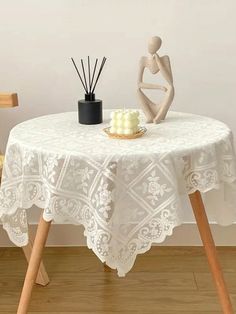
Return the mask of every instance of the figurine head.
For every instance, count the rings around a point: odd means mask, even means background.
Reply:
[[[148,44],[148,51],[150,54],[154,54],[158,51],[161,46],[162,42],[161,38],[157,36],[153,36],[155,37],[150,38]]]

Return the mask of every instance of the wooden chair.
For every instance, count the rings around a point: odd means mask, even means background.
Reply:
[[[0,151],[0,184],[1,182],[2,170],[4,157],[3,154],[2,156]]]
[[[0,108],[5,108],[14,107],[18,106],[18,98],[16,93],[8,94],[10,93],[0,93]],[[49,279],[43,263],[41,262],[39,271],[37,276],[36,283],[44,286],[48,284],[49,283]],[[32,250],[33,241],[32,240],[32,236],[30,236],[29,244],[25,247],[23,247],[23,251],[28,262],[29,262]],[[0,151],[0,182],[1,184],[2,169],[4,158]]]
[[[18,106],[18,100],[17,95],[16,93],[10,94],[4,93],[0,93],[0,108],[5,108]],[[1,183],[2,170],[4,157],[1,153],[1,150],[0,153],[0,181]]]

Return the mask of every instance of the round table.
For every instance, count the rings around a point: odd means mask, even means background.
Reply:
[[[222,306],[227,307],[230,303],[216,255],[215,248],[200,192],[205,194],[205,205],[215,200],[215,217],[218,222],[225,225],[235,221],[236,187],[236,167],[231,132],[225,124],[210,118],[178,112],[169,112],[166,120],[159,124],[146,124],[147,132],[143,137],[132,140],[123,140],[111,139],[102,131],[109,121],[109,113],[107,109],[103,125],[84,125],[78,124],[77,112],[64,113],[44,116],[21,123],[11,130],[7,147],[0,196],[0,215],[3,225],[12,241],[19,246],[25,246],[28,241],[28,231],[26,210],[34,205],[44,209],[39,225],[31,260],[29,274],[24,291],[29,291],[29,277],[35,274],[51,221],[62,223],[82,224],[85,229],[84,233],[87,238],[87,244],[102,261],[112,268],[117,268],[119,276],[124,276],[132,267],[138,254],[146,252],[153,243],[159,243],[172,233],[174,228],[184,222],[180,194],[188,194],[192,205],[199,229],[220,295]]]

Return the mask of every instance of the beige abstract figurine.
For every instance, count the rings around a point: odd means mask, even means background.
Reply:
[[[147,123],[159,123],[164,120],[172,102],[174,97],[174,91],[173,80],[169,57],[167,55],[160,57],[157,52],[161,46],[162,42],[161,38],[155,36],[150,39],[148,45],[148,51],[150,55],[147,57],[143,56],[140,61],[140,67],[138,81],[138,96],[141,107],[147,119]],[[164,86],[160,85],[147,83],[143,82],[143,78],[144,72],[146,68],[153,74],[159,74],[159,71],[165,82]],[[144,91],[146,89],[160,90],[164,92],[163,98],[159,104],[152,101],[145,95]]]

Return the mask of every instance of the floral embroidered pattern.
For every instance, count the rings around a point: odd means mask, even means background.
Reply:
[[[98,210],[102,215],[103,217],[107,219],[108,217],[108,213],[112,208],[111,209],[112,195],[112,191],[109,190],[108,183],[105,183],[103,177],[102,179],[96,193],[94,197],[93,203],[95,203]]]
[[[165,183],[162,184],[158,181],[160,181],[160,177],[157,176],[155,170],[154,170],[149,174],[151,175],[147,178],[148,184],[147,182],[143,182],[142,187],[143,187],[142,190],[143,194],[147,194],[147,199],[149,199],[151,201],[152,205],[155,205],[158,201],[160,197],[163,197],[166,192],[171,192],[171,188]]]
[[[80,161],[76,161],[73,157],[70,161],[68,166],[68,170],[63,179],[62,188],[66,190],[70,189],[71,190],[81,191],[83,193],[88,193],[88,189],[91,178],[92,174],[93,175],[94,171],[93,169],[89,169],[87,165],[85,165]]]
[[[55,156],[51,155],[48,156],[47,155],[44,161],[43,168],[43,175],[48,178],[48,180],[52,182],[53,183],[55,182],[55,178],[54,177],[56,173],[55,167],[59,166],[58,165],[58,158],[55,158]]]

